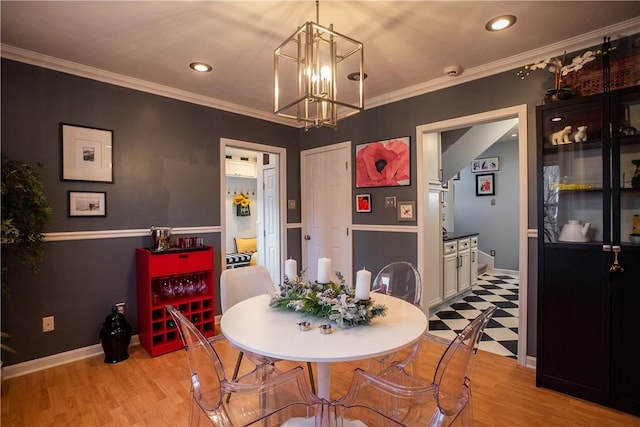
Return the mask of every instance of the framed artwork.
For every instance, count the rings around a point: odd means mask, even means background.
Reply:
[[[476,159],[471,162],[471,172],[473,173],[495,171],[499,171],[499,158],[497,157],[488,158]]]
[[[369,194],[359,194],[361,195],[356,195],[356,212],[371,212],[371,195]]]
[[[92,217],[106,217],[106,192],[69,191],[68,192],[68,204],[69,208],[68,215],[71,217],[91,216]]]
[[[398,204],[398,221],[413,221],[416,219],[415,212],[415,201],[399,201]]]
[[[61,123],[61,176],[62,180],[74,180],[113,183],[112,162],[112,155],[113,145],[112,131],[100,129],[82,127]]]
[[[495,195],[495,173],[489,173],[487,174],[482,174],[476,175],[476,196]]]
[[[355,153],[356,179],[356,188],[376,187],[397,186],[406,186],[410,185],[410,136],[392,139],[367,143],[357,145]]]

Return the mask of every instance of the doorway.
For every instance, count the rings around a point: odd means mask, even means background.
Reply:
[[[243,141],[221,138],[220,149],[221,191],[222,199],[220,215],[221,225],[221,269],[227,268],[228,260],[239,258],[228,255],[238,253],[234,238],[256,238],[255,254],[245,264],[252,263],[264,265],[268,270],[274,283],[281,283],[283,279],[282,267],[286,253],[285,216],[284,196],[286,185],[286,149]],[[249,211],[239,215],[233,200],[238,194],[242,194],[250,199]]]
[[[417,192],[418,204],[421,213],[418,217],[418,265],[421,272],[429,271],[442,282],[442,236],[440,232],[442,223],[441,208],[443,189],[433,185],[433,170],[442,170],[440,146],[441,133],[453,130],[510,118],[518,118],[518,160],[519,164],[518,237],[520,283],[519,302],[520,307],[518,329],[518,364],[526,365],[527,317],[528,220],[527,215],[528,192],[527,181],[528,174],[527,159],[527,111],[526,104],[419,126],[416,129],[417,137],[418,187]],[[427,305],[433,290],[425,288],[423,300]],[[428,312],[428,306],[423,308]]]

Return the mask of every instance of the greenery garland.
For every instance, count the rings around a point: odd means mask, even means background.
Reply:
[[[344,278],[340,272],[335,272],[340,283],[331,282],[327,284],[321,284],[309,281],[305,283],[303,270],[296,281],[290,283],[287,277],[279,290],[271,299],[270,306],[275,309],[302,312],[317,317],[322,317],[334,322],[341,328],[357,325],[365,325],[370,323],[373,318],[386,315],[387,307],[380,304],[374,304],[372,299],[362,300],[356,299],[354,289],[346,286]]]

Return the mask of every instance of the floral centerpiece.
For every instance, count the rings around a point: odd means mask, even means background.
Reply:
[[[270,306],[276,309],[302,312],[313,316],[325,318],[336,323],[341,328],[357,325],[365,325],[370,323],[373,318],[386,315],[387,306],[375,304],[372,299],[362,300],[356,298],[354,289],[345,285],[345,280],[341,273],[336,272],[339,283],[331,282],[324,284],[309,281],[305,283],[303,270],[295,281],[290,281],[286,278],[279,291],[271,299]]]
[[[233,203],[236,207],[236,212],[237,216],[250,216],[250,207],[251,201],[248,195],[243,194],[245,193],[240,193],[233,198]]]
[[[573,73],[581,69],[588,63],[594,60],[602,54],[602,50],[588,50],[576,56],[568,64],[566,58],[566,51],[561,58],[547,58],[526,66],[515,74],[522,79],[530,75],[532,71],[547,69],[549,72],[554,73],[554,88],[548,90],[546,94],[552,98],[565,99],[574,96],[574,91],[570,84],[568,84],[567,77],[571,73]]]

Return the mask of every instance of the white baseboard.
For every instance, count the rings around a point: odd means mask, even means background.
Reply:
[[[530,356],[528,355],[526,356],[525,365],[527,368],[536,369],[536,366],[537,360],[535,356]]]
[[[4,367],[3,366],[2,379],[8,379],[20,376],[61,365],[103,354],[103,350],[101,344],[89,346],[52,355]],[[138,334],[131,337],[130,346],[140,345]]]
[[[8,379],[20,376],[61,365],[103,354],[103,350],[100,343],[95,345],[89,346],[56,354],[8,366],[2,368],[2,379]],[[130,346],[140,345],[139,335],[133,335],[131,339]],[[221,315],[215,316],[215,330],[219,332],[219,326]]]

